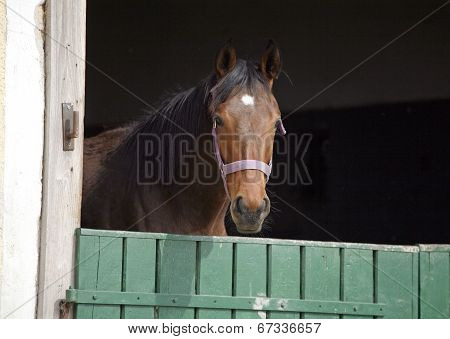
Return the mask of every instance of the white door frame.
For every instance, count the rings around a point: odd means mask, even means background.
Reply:
[[[41,0],[8,0],[0,3],[0,318],[34,318],[36,314],[36,297],[38,268],[39,234],[42,197],[42,165],[44,130],[45,93],[44,84],[44,37],[41,33],[44,29],[44,9]]]
[[[59,304],[65,297],[65,292],[74,282],[75,243],[74,230],[80,226],[82,187],[83,127],[85,88],[86,0],[48,0],[46,4],[46,13],[45,60],[46,75],[45,134],[43,164],[43,191],[41,225],[37,318],[60,318]],[[63,151],[62,122],[62,103],[72,103],[79,116],[79,137],[74,140],[74,151]]]

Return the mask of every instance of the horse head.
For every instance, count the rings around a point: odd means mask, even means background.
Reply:
[[[264,220],[270,212],[270,201],[266,192],[266,184],[269,178],[271,170],[274,138],[277,131],[284,133],[279,106],[272,92],[273,83],[281,71],[280,51],[271,39],[257,64],[238,59],[235,48],[229,42],[219,51],[215,60],[215,71],[217,79],[217,85],[211,90],[212,98],[210,109],[213,125],[212,132],[215,144],[215,153],[221,172],[226,193],[230,201],[230,212],[239,233],[256,233],[260,231]]]

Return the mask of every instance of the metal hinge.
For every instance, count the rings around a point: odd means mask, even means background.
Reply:
[[[78,111],[73,111],[73,104],[69,103],[62,103],[62,117],[63,139],[63,151],[74,151],[74,139],[78,138],[79,132],[79,115]]]
[[[69,319],[70,317],[71,305],[72,305],[71,303],[67,303],[65,300],[61,300],[59,304],[59,311],[60,319]]]

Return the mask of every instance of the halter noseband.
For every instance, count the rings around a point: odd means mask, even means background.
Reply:
[[[258,170],[262,172],[266,175],[266,182],[268,181],[271,173],[272,167],[272,158],[268,164],[262,161],[256,160],[241,160],[233,162],[228,164],[224,164],[220,152],[216,130],[216,122],[214,122],[212,130],[212,134],[214,142],[214,151],[215,155],[220,171],[226,193],[230,200],[230,197],[227,186],[226,179],[227,175],[240,171],[245,170]],[[281,135],[285,135],[286,131],[284,127],[281,119],[280,119],[277,127],[278,131]]]

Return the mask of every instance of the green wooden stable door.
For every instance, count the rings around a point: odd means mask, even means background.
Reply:
[[[388,318],[449,317],[449,247],[440,247],[437,253],[434,248],[414,246],[388,246],[246,238],[185,236],[149,233],[120,232],[79,229],[77,233],[76,288],[67,290],[67,301],[75,304],[75,318],[276,318]]]

